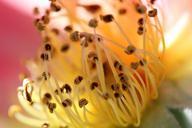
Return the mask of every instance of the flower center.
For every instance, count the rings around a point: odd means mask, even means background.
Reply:
[[[163,75],[163,67],[161,63],[161,54],[158,49],[160,43],[163,38],[163,33],[157,16],[159,11],[153,7],[154,1],[148,2],[148,7],[141,2],[131,1],[126,1],[106,2],[114,12],[108,13],[104,13],[104,7],[99,4],[78,4],[72,0],[69,7],[63,0],[51,0],[50,7],[42,17],[37,7],[34,11],[38,18],[35,21],[35,25],[42,35],[43,39],[39,58],[35,61],[29,61],[29,68],[31,71],[31,80],[25,78],[23,82],[23,86],[18,89],[18,98],[25,111],[33,117],[26,116],[22,114],[19,106],[11,106],[9,114],[14,116],[22,122],[32,126],[47,128],[50,127],[62,127],[82,128],[103,127],[105,128],[113,126],[127,127],[129,125],[139,126],[142,113],[151,100],[157,98],[158,94],[158,87]],[[60,29],[56,29],[52,23],[56,18],[56,21],[61,18],[67,18],[66,22],[70,23],[64,26],[64,31]],[[79,17],[74,13],[77,8],[81,8],[88,12],[91,17],[88,21],[84,18]],[[124,4],[130,5],[123,8]],[[130,20],[126,25],[126,21]],[[126,30],[127,26],[130,29]],[[136,25],[130,26],[136,23]]]

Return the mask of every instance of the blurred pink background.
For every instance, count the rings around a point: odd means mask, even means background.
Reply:
[[[40,36],[39,38],[38,33],[35,29],[33,25],[33,19],[29,15],[25,15],[25,13],[20,12],[12,7],[0,1],[0,55],[0,107],[0,117],[7,117],[7,112],[10,105],[17,102],[16,97],[16,89],[21,83],[18,76],[21,71],[24,71],[25,67],[21,62],[28,58],[34,56],[35,53],[40,41]]]

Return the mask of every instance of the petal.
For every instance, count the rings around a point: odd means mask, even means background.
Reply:
[[[168,81],[164,83],[163,84],[160,89],[160,95],[159,99],[149,106],[143,115],[141,124],[140,128],[173,128],[184,128],[184,127],[184,126],[188,126],[190,127],[191,124],[186,120],[187,118],[185,112],[182,110],[185,110],[185,108],[192,108],[192,97],[188,95],[182,90],[179,89],[180,85],[179,85],[176,83],[169,81]],[[185,127],[186,128],[188,128],[189,127]]]
[[[37,48],[38,44],[40,40],[33,26],[31,17],[28,16],[23,14],[8,6],[1,2],[0,3],[0,11],[2,15],[0,16],[3,17],[0,21],[0,33],[1,37],[0,40],[1,44],[0,51],[0,57],[1,61],[0,66],[0,83],[1,87],[0,91],[1,97],[0,95],[1,106],[0,113],[4,115],[7,115],[7,109],[11,102],[15,101],[16,89],[17,85],[19,84],[18,77],[17,77],[21,71],[24,71],[21,65],[22,65],[22,60],[27,58],[28,57],[33,56]]]

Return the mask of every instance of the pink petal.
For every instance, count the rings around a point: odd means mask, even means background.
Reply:
[[[4,115],[7,115],[7,110],[11,103],[12,104],[14,100],[15,102],[16,96],[16,89],[17,87],[20,83],[18,78],[18,74],[22,71],[24,66],[21,62],[26,58],[34,56],[35,53],[39,43],[40,39],[37,32],[33,26],[32,19],[32,18],[12,8],[1,2],[0,3],[0,10],[1,14],[0,27],[0,36],[1,34],[0,41],[1,45],[0,50],[0,61],[1,59],[0,68],[0,87],[1,85],[0,94],[0,107],[1,105],[0,113]]]

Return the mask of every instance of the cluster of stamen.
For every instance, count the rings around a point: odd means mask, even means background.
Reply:
[[[162,70],[159,58],[159,51],[156,49],[152,49],[156,52],[151,52],[152,47],[153,48],[160,43],[159,38],[151,40],[146,37],[156,34],[157,35],[161,35],[161,28],[157,21],[157,9],[153,8],[154,0],[150,0],[150,9],[147,13],[147,7],[142,3],[132,3],[136,9],[134,11],[140,15],[140,17],[136,22],[138,26],[136,34],[143,38],[143,48],[139,48],[136,43],[132,42],[121,25],[113,14],[100,14],[98,18],[91,18],[87,23],[88,29],[77,29],[72,25],[78,23],[76,20],[67,25],[62,29],[67,36],[67,42],[63,44],[56,42],[62,32],[58,29],[49,26],[51,19],[51,13],[56,13],[65,9],[64,2],[61,0],[50,0],[50,8],[46,10],[45,14],[35,20],[35,25],[42,34],[43,36],[43,45],[40,56],[40,63],[44,71],[40,76],[41,80],[33,80],[25,79],[22,87],[19,89],[18,96],[20,102],[23,107],[33,117],[28,117],[22,114],[18,106],[13,106],[10,110],[11,115],[13,115],[20,121],[32,126],[47,128],[51,127],[68,128],[82,128],[107,127],[111,125],[125,127],[132,125],[139,126],[142,113],[146,107],[149,101],[156,98],[158,85],[162,74],[154,73]],[[109,39],[102,35],[102,30],[100,30],[100,23],[107,25],[111,25],[119,31],[120,35],[124,38],[127,45],[125,46],[118,42]],[[102,10],[102,6],[94,4],[92,5],[86,5],[78,4],[77,6],[83,8],[93,14],[97,14]],[[109,43],[120,49],[118,52],[128,57],[136,58],[130,60],[128,64],[109,47]],[[126,8],[120,8],[118,11],[118,15],[126,15],[129,13]],[[150,28],[152,23],[149,18],[155,18],[158,30],[154,30],[157,28]],[[77,62],[70,56],[66,56],[72,51],[73,55],[81,58],[81,62]],[[63,76],[57,78],[57,74],[62,74],[69,77],[70,81],[65,79]],[[39,15],[39,9],[35,7],[34,12],[35,15]],[[65,68],[62,64],[66,64],[68,62],[71,66]],[[76,66],[82,64],[79,71]],[[77,73],[72,73],[74,67]],[[59,57],[64,60],[56,61]],[[123,0],[118,1],[123,5]],[[77,51],[73,51],[77,46],[78,45]],[[35,123],[30,123],[32,119]],[[57,70],[55,73],[53,69]],[[147,33],[149,30],[151,33]]]

